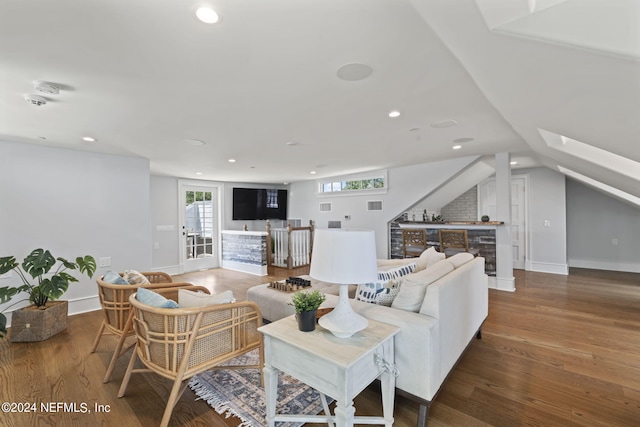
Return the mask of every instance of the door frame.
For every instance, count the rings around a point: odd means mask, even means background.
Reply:
[[[524,220],[525,224],[523,236],[524,236],[524,241],[522,247],[524,251],[524,271],[532,271],[529,254],[530,252],[529,223],[529,216],[530,202],[529,195],[530,191],[529,186],[530,181],[529,174],[524,173],[524,174],[511,174],[511,180],[516,179],[524,179],[524,200],[525,204],[524,213]],[[478,201],[477,205],[478,213],[478,218],[482,215],[481,210],[481,193],[480,189],[482,185],[492,181],[496,181],[495,175],[484,180],[477,185],[477,193]]]
[[[215,191],[215,196],[212,200],[216,204],[214,207],[216,214],[214,218],[215,238],[215,248],[217,248],[215,255],[215,268],[221,266],[222,256],[221,252],[222,248],[221,233],[223,206],[223,199],[224,185],[216,182],[184,179],[178,179],[178,219],[179,223],[177,236],[178,240],[178,269],[180,274],[185,273],[185,264],[186,244],[182,234],[182,227],[185,223],[184,201],[183,197],[184,193],[188,187],[200,187],[204,191],[210,190]]]

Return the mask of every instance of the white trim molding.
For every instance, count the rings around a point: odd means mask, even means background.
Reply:
[[[515,285],[515,277],[507,278],[501,278],[492,276],[488,276],[488,286],[490,289],[494,289],[502,291],[513,292],[516,290]]]
[[[526,260],[526,270],[529,271],[557,274],[564,275],[568,275],[568,265],[566,264],[549,263],[532,261]]]
[[[593,269],[614,271],[629,272],[640,273],[640,264],[636,263],[617,262],[611,261],[580,260],[576,259],[569,259],[569,266],[577,268],[586,268]]]

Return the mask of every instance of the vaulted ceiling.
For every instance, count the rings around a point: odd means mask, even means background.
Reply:
[[[542,165],[640,197],[639,177],[632,172],[640,167],[640,3],[633,0],[211,0],[196,1],[126,0],[1,0],[0,11],[0,140],[37,144],[149,158],[152,173],[191,178],[247,182],[290,182],[473,155],[482,156],[508,151],[523,165]],[[220,21],[209,25],[196,19],[194,10],[206,3],[218,13]],[[48,103],[35,107],[25,97],[41,96]],[[59,87],[59,94],[48,94],[44,81]]]

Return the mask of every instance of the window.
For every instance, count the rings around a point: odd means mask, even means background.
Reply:
[[[319,192],[324,194],[331,193],[342,192],[365,191],[386,190],[386,173],[376,176],[338,179],[322,182],[319,185]]]

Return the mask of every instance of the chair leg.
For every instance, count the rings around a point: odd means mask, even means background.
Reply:
[[[94,353],[100,341],[104,331],[105,327],[105,322],[106,321],[102,320],[100,327],[92,348],[90,352],[90,353]]]
[[[420,404],[419,409],[419,411],[417,423],[417,427],[426,427],[429,407],[428,406],[424,404]]]
[[[176,379],[170,393],[160,426],[165,427],[168,425],[170,419],[174,408],[180,398],[186,389],[187,383],[182,381],[181,378],[176,378]]]
[[[120,357],[123,346],[126,339],[128,335],[128,331],[131,329],[133,321],[133,311],[130,311],[129,316],[126,323],[123,331],[120,337],[117,345],[114,351],[108,367],[104,378],[102,383],[108,383],[110,380],[118,358]]]
[[[137,358],[137,343],[135,347],[129,363],[126,371],[120,388],[117,397],[120,398],[124,396],[127,387]]]

